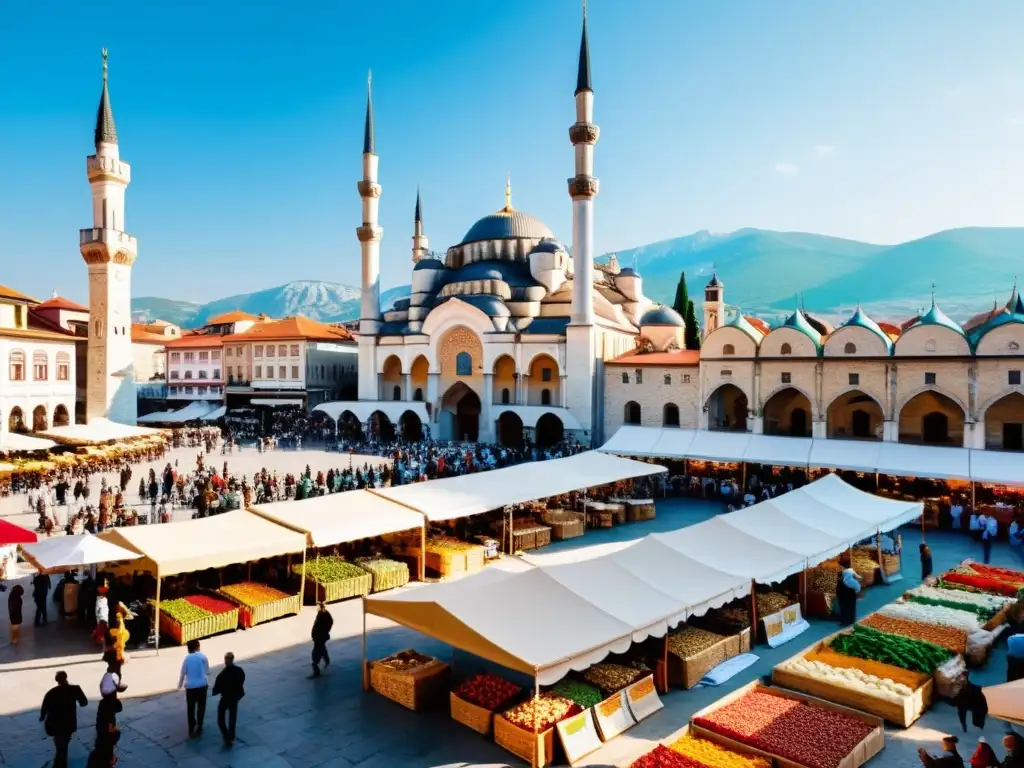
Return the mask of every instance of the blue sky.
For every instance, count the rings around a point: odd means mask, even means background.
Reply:
[[[0,282],[44,298],[53,289],[82,301],[87,287],[76,231],[92,224],[85,166],[100,87],[100,47],[110,48],[111,91],[123,158],[133,165],[133,184],[128,188],[127,229],[140,239],[133,293],[202,301],[304,278],[359,284],[359,176],[366,70],[372,66],[381,183],[382,281],[386,287],[408,281],[415,188],[422,187],[426,230],[436,251],[458,242],[474,220],[502,205],[505,173],[511,171],[514,205],[540,217],[567,243],[571,238],[571,207],[564,180],[572,174],[571,125],[581,10],[576,0],[467,0],[285,3],[181,0],[173,4],[109,1],[99,5],[59,0],[51,3],[7,3],[0,60],[0,134],[7,149],[0,195],[7,239]],[[744,0],[589,0],[596,121],[603,129],[595,160],[602,186],[596,209],[596,248],[603,253],[705,229],[727,231],[746,226],[805,230],[880,242],[897,242],[958,225],[1024,225],[1024,2],[993,0],[980,7],[954,0],[867,0],[857,3]]]

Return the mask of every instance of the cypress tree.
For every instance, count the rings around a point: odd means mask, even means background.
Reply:
[[[691,302],[689,301],[687,285],[686,286],[685,270],[680,275],[675,294],[675,298],[672,307],[681,317],[685,318],[688,306]]]
[[[686,308],[686,312],[684,318],[686,324],[684,338],[685,347],[688,349],[700,349],[700,327],[696,315],[694,302],[689,300]]]

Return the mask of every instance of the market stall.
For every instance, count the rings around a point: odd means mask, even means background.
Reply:
[[[22,545],[22,556],[40,572],[58,572],[107,563],[113,563],[138,559],[141,555],[137,552],[88,533],[78,535],[52,537]]]
[[[62,444],[71,445],[97,445],[117,441],[128,441],[141,438],[160,437],[161,433],[159,430],[117,423],[102,418],[90,419],[89,424],[71,424],[64,426],[54,427],[36,434]]]
[[[301,607],[301,589],[306,579],[303,567],[299,593],[290,595],[268,586],[256,584],[247,579],[238,579],[234,591],[223,591],[225,584],[218,584],[217,594],[186,595],[161,605],[161,589],[165,578],[193,572],[215,569],[301,553],[304,567],[306,536],[246,511],[238,511],[166,525],[113,528],[100,533],[97,537],[142,555],[133,564],[134,569],[151,573],[155,579],[154,625],[157,629],[157,649],[161,631],[182,644],[188,640],[233,629],[242,621],[243,626],[285,615],[298,613]]]

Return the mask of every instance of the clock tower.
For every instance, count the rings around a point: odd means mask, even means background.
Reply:
[[[131,332],[131,270],[137,254],[136,238],[125,231],[125,190],[130,181],[130,166],[120,159],[118,141],[108,90],[107,50],[103,49],[103,83],[94,132],[95,153],[87,158],[87,175],[92,194],[93,226],[80,231],[80,250],[89,272],[89,318],[86,393],[86,421],[104,419],[132,425],[136,423],[137,407],[133,368]]]

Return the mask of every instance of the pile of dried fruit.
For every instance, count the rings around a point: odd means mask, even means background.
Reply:
[[[254,607],[289,598],[288,594],[268,586],[254,582],[243,582],[237,584],[221,587],[220,592],[232,598],[243,605],[250,607]]]
[[[385,666],[396,671],[406,672],[424,665],[435,661],[434,658],[421,654],[413,650],[406,650],[374,662],[375,665]]]
[[[1013,601],[1013,598],[985,594],[980,592],[966,590],[924,586],[923,585],[910,590],[907,594],[912,597],[923,597],[938,600],[945,600],[960,604],[966,604],[990,610],[994,615],[1008,603]]]
[[[694,723],[723,735],[811,768],[835,768],[872,731],[872,725],[840,712],[754,690],[726,706],[694,719]]]
[[[692,626],[696,626],[722,635],[735,635],[750,627],[749,599],[745,599],[717,610],[711,611],[700,617],[691,617],[687,622]]]
[[[591,667],[584,672],[583,676],[586,681],[609,693],[613,693],[619,691],[635,682],[645,675],[645,671],[628,666],[611,663],[600,663]]]
[[[852,632],[838,635],[830,642],[830,647],[833,651],[850,656],[876,661],[931,675],[935,669],[954,656],[953,652],[935,644],[877,630],[861,624],[854,626]]]
[[[237,606],[234,603],[207,595],[192,595],[183,598],[193,605],[214,615],[222,614],[237,610]]]
[[[518,686],[497,675],[488,673],[480,673],[462,682],[454,691],[455,695],[467,702],[491,711],[496,711],[509,703],[512,698],[518,695],[522,689]]]
[[[690,658],[704,651],[725,639],[724,636],[699,628],[687,626],[670,633],[668,640],[668,649],[671,654],[683,659]]]
[[[963,573],[960,569],[948,572],[943,575],[943,582],[965,585],[990,594],[1012,597],[1016,597],[1021,590],[1017,585],[1002,580],[981,575],[977,573]]]
[[[706,768],[705,766],[689,757],[663,746],[659,745],[653,750],[647,753],[632,763],[630,768]]]
[[[589,709],[602,701],[604,697],[599,689],[586,683],[568,678],[564,678],[552,687],[551,691],[578,704],[583,709]]]
[[[972,562],[970,568],[981,575],[994,578],[1014,584],[1019,587],[1024,587],[1024,572],[1017,570]]]
[[[779,592],[768,592],[764,593],[758,593],[756,597],[757,610],[760,617],[768,616],[779,612],[797,602],[793,597]]]
[[[838,583],[841,575],[841,571],[836,569],[819,567],[807,570],[807,587],[808,591],[828,594],[836,594]]]
[[[503,717],[511,723],[524,730],[535,733],[541,733],[552,727],[558,722],[582,711],[579,705],[559,695],[549,691],[536,698],[530,698],[503,713]]]
[[[805,657],[808,661],[819,661],[835,668],[846,669],[857,669],[874,676],[904,685],[911,689],[918,689],[931,679],[930,675],[879,662],[841,654],[826,648],[812,652]]]
[[[883,632],[933,644],[961,655],[966,652],[967,638],[967,633],[962,630],[885,615],[877,612],[860,621],[861,625]]]
[[[669,746],[670,749],[694,760],[700,765],[709,768],[771,768],[771,763],[767,760],[734,752],[706,739],[693,736],[688,733]]]

